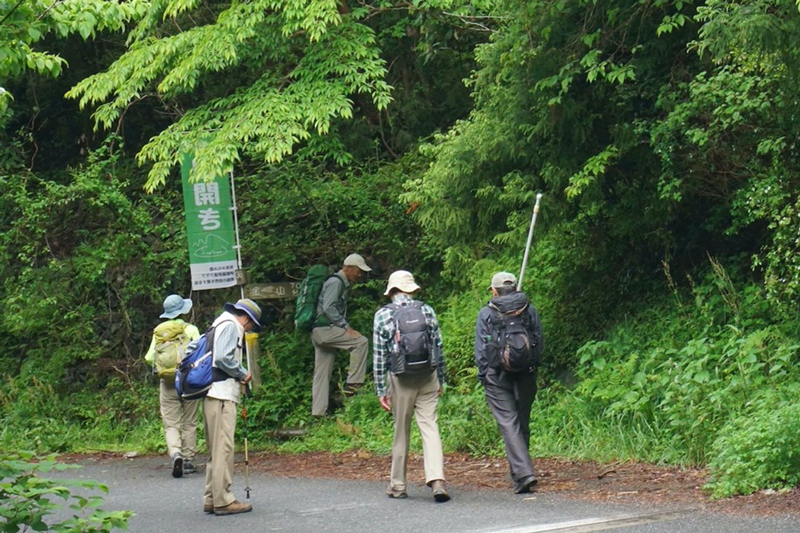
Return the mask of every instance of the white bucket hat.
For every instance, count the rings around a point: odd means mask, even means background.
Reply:
[[[364,272],[368,272],[372,270],[366,263],[364,259],[361,255],[353,253],[347,256],[343,262],[343,266],[355,266]]]
[[[412,293],[421,288],[416,284],[413,276],[410,272],[403,270],[392,272],[388,280],[387,288],[384,295],[389,295],[390,291],[395,288],[405,293]]]

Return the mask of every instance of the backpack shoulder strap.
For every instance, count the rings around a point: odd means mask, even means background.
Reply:
[[[340,276],[338,272],[335,273],[330,275],[326,280],[332,278],[336,278],[340,283],[339,290],[337,294],[337,299],[341,297],[344,292],[346,284],[346,283],[342,276]]]
[[[490,302],[487,306],[490,311],[487,321],[492,329],[500,329],[503,324],[503,314],[499,310],[494,304]]]

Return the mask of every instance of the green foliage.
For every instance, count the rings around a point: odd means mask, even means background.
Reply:
[[[636,320],[622,322],[604,338],[588,342],[579,350],[578,385],[561,393],[558,386],[549,388],[540,399],[540,408],[533,417],[539,431],[532,447],[542,454],[558,453],[611,460],[634,458],[647,461],[698,464],[714,463],[720,452],[717,435],[727,423],[774,405],[775,391],[782,390],[786,398],[798,389],[797,350],[799,345],[792,329],[768,324],[769,311],[761,291],[747,283],[738,289],[719,263],[713,262],[708,278],[693,287],[687,303],[681,291],[676,293],[678,306],[667,301],[645,303],[649,310],[636,313]]]
[[[794,429],[798,335],[796,308],[800,291],[798,114],[800,10],[797,3],[774,0],[632,0],[360,2],[269,0],[208,5],[189,0],[39,4],[25,0],[0,6],[0,188],[0,305],[0,361],[6,375],[0,398],[0,446],[10,449],[26,442],[42,451],[90,447],[161,450],[157,395],[140,362],[165,293],[187,291],[185,240],[178,190],[166,181],[183,150],[197,153],[196,179],[235,170],[244,262],[254,282],[300,280],[311,263],[335,265],[351,251],[363,253],[375,268],[372,278],[352,288],[349,321],[368,336],[373,313],[382,302],[386,275],[397,267],[413,270],[440,319],[448,362],[448,386],[439,407],[445,449],[502,455],[499,436],[475,378],[473,336],[475,315],[488,298],[485,288],[496,270],[518,271],[535,194],[545,192],[524,288],[542,315],[546,344],[539,396],[533,411],[532,449],[539,455],[713,465],[717,495],[795,483]],[[268,330],[261,341],[264,386],[248,404],[249,436],[288,426],[307,427],[307,437],[282,446],[283,450],[390,450],[391,423],[368,386],[329,422],[309,422],[313,350],[307,336],[291,333],[292,301],[272,301],[264,304]],[[74,168],[64,169],[62,154],[42,143],[64,90],[26,72],[57,75],[76,42],[129,27],[124,54],[113,48],[86,64],[69,95],[94,111],[95,126],[115,129],[149,167],[147,177],[138,172],[116,136]],[[236,290],[195,294],[195,321],[201,328]],[[101,141],[86,131],[58,143],[75,152]],[[333,379],[343,382],[347,360],[339,356]],[[25,168],[46,158],[50,172]],[[142,187],[161,188],[158,196],[142,195]]]
[[[127,530],[128,520],[134,514],[130,511],[104,511],[98,507],[104,502],[102,496],[92,495],[83,496],[72,492],[78,489],[108,493],[108,487],[93,480],[48,479],[40,475],[78,467],[57,462],[55,456],[37,457],[27,452],[0,454],[0,525],[3,531],[12,532],[32,530],[37,531],[52,531],[62,533],[87,533],[92,532],[105,533],[120,529]],[[48,515],[63,511],[66,507],[73,516],[59,521]]]
[[[747,415],[732,419],[721,429],[714,444],[714,454],[709,466],[714,474],[707,487],[715,497],[725,497],[737,494],[749,494],[761,489],[789,489],[800,483],[800,404],[796,403],[797,387],[790,391],[776,391],[766,394]]]
[[[185,240],[181,215],[170,207],[170,196],[143,198],[142,193],[130,194],[140,187],[130,182],[131,171],[119,158],[119,154],[104,148],[91,156],[86,167],[72,170],[62,183],[40,179],[32,173],[17,181],[10,176],[0,176],[0,180],[9,183],[10,207],[14,215],[9,227],[0,237],[0,253],[4,258],[0,271],[3,285],[0,297],[6,310],[0,323],[7,348],[1,357],[11,374],[34,375],[46,382],[94,382],[96,370],[85,365],[113,352],[129,356],[129,365],[149,339],[148,328],[153,316],[146,309],[156,309],[173,277],[186,263],[185,253],[168,243]],[[115,363],[108,362],[102,382],[114,371]]]
[[[24,380],[7,375],[3,376],[3,389],[0,393],[0,421],[2,425],[0,432],[0,450],[27,448],[40,452],[100,450],[140,451],[157,450],[163,446],[163,434],[159,413],[157,387],[155,383],[129,382],[114,378],[105,383],[103,390],[80,394],[72,393],[69,401],[64,400],[61,388],[45,383],[34,377]]]
[[[214,91],[143,148],[138,160],[154,163],[147,186],[151,190],[163,184],[183,152],[194,151],[195,179],[226,174],[243,155],[255,154],[268,163],[280,162],[299,143],[329,132],[335,120],[353,118],[352,94],[365,93],[380,112],[391,102],[390,87],[384,80],[387,71],[376,44],[374,31],[352,14],[338,12],[338,3],[327,0],[304,2],[265,0],[252,3],[232,4],[218,12],[202,10],[187,2],[155,2],[132,34],[128,51],[106,71],[80,82],[68,95],[79,98],[82,107],[112,100],[100,106],[95,115],[98,124],[108,128],[143,92],[154,89],[168,99],[197,90],[212,81],[214,73],[240,72],[223,91]],[[180,23],[189,29],[173,33],[169,25]]]
[[[146,2],[137,0],[124,2],[103,0],[70,0],[54,3],[38,0],[5,1],[0,8],[0,126],[4,126],[3,113],[12,95],[2,87],[5,83],[28,72],[53,77],[60,75],[67,62],[57,54],[38,49],[38,45],[51,35],[63,38],[76,33],[85,40],[96,36],[97,32],[122,30],[126,24],[142,13]]]
[[[324,165],[305,161],[260,169],[238,183],[237,194],[241,199],[242,211],[240,223],[250,229],[242,238],[244,259],[253,271],[265,278],[302,280],[308,267],[318,262],[328,265],[339,265],[346,255],[355,251],[371,259],[370,263],[380,275],[395,265],[412,264],[420,261],[417,246],[421,231],[395,198],[402,186],[397,174],[402,175],[403,168],[377,170],[370,164],[362,168],[352,165],[350,171],[334,173],[326,170]]]

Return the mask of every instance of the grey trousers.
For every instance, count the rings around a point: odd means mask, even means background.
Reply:
[[[407,465],[411,418],[415,415],[422,441],[426,485],[436,480],[444,480],[442,445],[437,422],[438,387],[439,383],[436,371],[418,376],[396,376],[390,373],[388,393],[390,397],[394,422],[394,436],[392,448],[391,487],[398,490],[405,490],[407,483]]]
[[[535,474],[529,452],[530,434],[530,412],[537,390],[536,381],[538,372],[511,374],[491,367],[486,374],[485,384],[485,396],[489,407],[497,423],[503,439],[512,477],[515,482]]]
[[[206,442],[209,456],[206,466],[206,477],[203,504],[218,507],[224,507],[236,500],[230,489],[233,481],[234,465],[234,437],[237,414],[237,403],[232,401],[206,397],[203,405]]]
[[[315,363],[312,390],[312,415],[317,416],[325,415],[328,409],[330,390],[330,382],[335,360],[335,354],[337,350],[344,350],[350,352],[350,365],[347,380],[348,384],[360,385],[364,383],[368,350],[368,340],[361,334],[354,338],[349,336],[344,328],[332,326],[314,328],[311,335],[311,339],[315,349]]]
[[[160,408],[169,457],[179,452],[185,460],[190,461],[195,457],[196,450],[199,400],[189,401],[180,399],[174,387],[174,382],[168,382],[162,379],[160,383],[160,390],[159,394]]]

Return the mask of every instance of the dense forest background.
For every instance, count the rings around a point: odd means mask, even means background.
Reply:
[[[350,251],[363,254],[375,274],[351,293],[351,324],[367,335],[390,271],[411,269],[440,318],[448,362],[448,388],[439,406],[445,448],[481,454],[502,453],[496,428],[483,399],[471,357],[474,322],[493,272],[519,269],[535,194],[544,193],[525,288],[542,315],[547,347],[532,421],[534,455],[711,466],[711,493],[720,496],[800,483],[800,316],[800,157],[800,2],[785,0],[249,0],[11,0],[0,3],[0,372],[0,448],[48,451],[114,449],[158,451],[163,448],[155,385],[142,359],[166,294],[190,292],[178,162],[182,150],[195,150],[198,176],[235,173],[244,264],[256,282],[298,280],[314,262],[336,266]],[[250,407],[250,434],[263,435],[261,445],[289,450],[357,448],[388,453],[392,429],[370,389],[359,393],[329,422],[309,424],[313,350],[307,336],[292,331],[293,301],[263,301],[268,326],[260,338],[264,384]],[[238,290],[194,292],[194,322],[203,328]],[[282,444],[267,440],[270,429],[307,426],[306,437]]]

